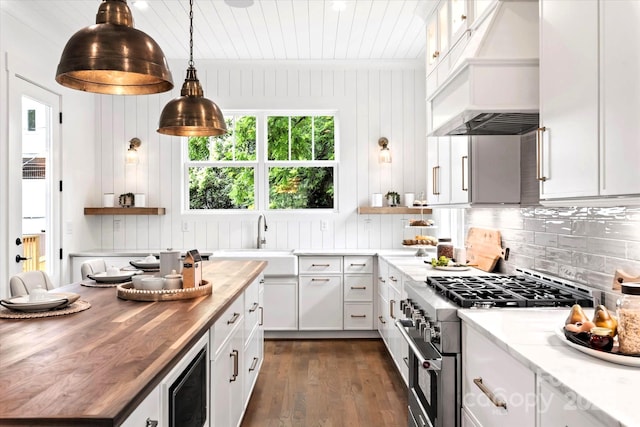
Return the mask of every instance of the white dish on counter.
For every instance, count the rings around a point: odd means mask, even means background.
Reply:
[[[619,353],[597,350],[571,342],[565,337],[564,330],[564,325],[558,329],[555,330],[556,335],[566,344],[586,354],[613,363],[635,367],[640,367],[640,357],[630,356],[624,355]]]
[[[0,301],[1,305],[11,310],[26,312],[37,312],[46,311],[54,309],[59,309],[67,306],[78,300],[80,296],[79,294],[71,293],[46,293],[43,295],[45,299],[37,301],[30,301],[30,297],[27,295],[14,297]]]
[[[116,275],[109,275],[105,272],[98,273],[93,275],[88,275],[88,278],[92,279],[99,283],[120,283],[130,281],[132,276],[139,273],[136,271],[121,271]]]
[[[432,266],[432,268],[436,270],[447,271],[466,271],[471,269],[471,267],[469,266]]]

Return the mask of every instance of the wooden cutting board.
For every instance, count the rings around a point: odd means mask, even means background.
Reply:
[[[640,275],[633,275],[629,274],[622,270],[616,268],[615,272],[612,287],[613,290],[621,290],[621,283],[626,282],[640,282]]]
[[[508,259],[509,248],[503,249],[501,245],[501,234],[498,230],[475,227],[471,227],[468,231],[465,243],[468,264],[476,265],[477,268],[487,272],[492,272],[500,258],[504,259]]]

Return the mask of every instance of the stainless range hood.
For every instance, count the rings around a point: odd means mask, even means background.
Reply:
[[[486,17],[474,23],[468,32],[458,44],[453,46],[435,70],[429,74],[427,81],[427,96],[430,136],[461,135],[523,135],[538,128],[539,115],[538,1],[504,0],[498,2]],[[429,88],[435,88],[430,93]]]

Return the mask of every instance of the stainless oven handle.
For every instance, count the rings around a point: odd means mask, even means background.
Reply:
[[[410,337],[400,319],[395,321],[396,328],[400,331],[402,336],[409,346],[410,350],[415,356],[422,367],[427,370],[439,371],[441,367],[442,358],[441,357],[434,359],[427,359],[423,356],[421,351],[416,345],[413,339]]]

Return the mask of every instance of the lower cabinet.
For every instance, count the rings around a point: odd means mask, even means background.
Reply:
[[[264,318],[264,330],[271,331],[294,331],[298,329],[298,279],[296,275],[293,277],[265,277],[264,290],[264,307],[266,308],[263,314]]]
[[[234,427],[240,424],[262,363],[264,353],[263,342],[264,337],[262,320],[264,291],[262,277],[258,277],[245,291],[243,295],[231,304],[210,329],[211,354],[210,423],[210,427]]]
[[[342,277],[334,275],[318,275],[314,276],[299,276],[299,330],[339,330],[343,329],[343,312]]]
[[[121,427],[151,427],[155,425],[162,425],[158,422],[161,418],[161,386],[159,385],[151,391],[141,404],[137,407],[121,425]]]
[[[462,327],[462,375],[463,409],[468,412],[467,418],[477,420],[478,427],[508,426],[529,427],[535,427],[536,421],[536,408],[535,399],[536,393],[535,374],[486,337],[463,322]],[[555,426],[559,425],[556,421]]]
[[[604,427],[604,424],[595,419],[580,407],[580,402],[576,402],[575,394],[567,395],[542,378],[538,377],[538,394],[537,398],[538,416],[538,427],[554,427],[558,426],[571,427]]]

